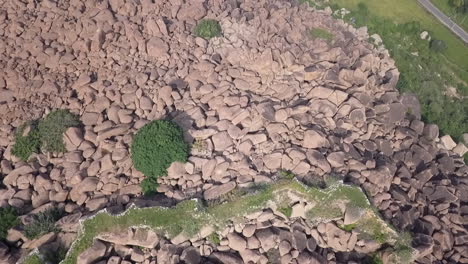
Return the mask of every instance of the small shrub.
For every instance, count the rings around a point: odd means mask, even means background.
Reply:
[[[429,45],[430,49],[436,52],[442,52],[446,50],[447,48],[447,46],[443,40],[433,39],[432,39]]]
[[[147,177],[142,184],[143,191],[155,191],[157,186],[156,182],[156,178],[167,174],[167,170],[173,162],[177,161],[182,162],[186,162],[188,155],[188,147],[183,138],[183,132],[176,124],[170,121],[162,120],[156,120],[145,125],[138,131],[134,137],[131,149],[131,157],[135,168]]]
[[[12,149],[12,154],[25,161],[29,158],[32,153],[38,153],[42,148],[44,151],[55,152],[65,152],[65,146],[63,140],[63,134],[67,128],[79,125],[79,118],[67,110],[60,109],[49,113],[44,119],[28,122],[19,127],[15,135],[15,143]],[[26,129],[30,130],[25,136]]]
[[[52,152],[65,152],[65,146],[63,140],[63,133],[70,127],[74,127],[80,124],[78,117],[67,110],[60,109],[49,113],[46,117],[39,122],[38,127],[39,132],[41,140],[41,146],[45,151]]]
[[[282,179],[287,179],[291,180],[295,178],[295,174],[289,171],[283,170],[279,170],[281,171],[278,171],[279,178]]]
[[[207,147],[207,143],[202,139],[200,138],[196,138],[193,144],[192,145],[192,149],[194,149],[199,152],[205,151]]]
[[[65,258],[67,251],[67,249],[62,246],[61,246],[56,250],[49,250],[45,252],[44,252],[43,256],[44,256],[45,263],[52,264],[58,264]]]
[[[14,208],[10,207],[6,207],[8,208],[0,208],[0,240],[4,240],[7,236],[8,232],[9,229],[19,224],[20,222],[18,218],[17,212]]]
[[[327,30],[326,29],[318,28],[313,28],[310,30],[310,34],[312,38],[317,38],[322,39],[328,42],[330,42],[334,39],[334,35]]]
[[[278,209],[279,213],[280,212],[289,218],[291,217],[292,213],[292,208],[290,207],[281,207],[279,208]]]
[[[12,148],[12,154],[17,157],[24,161],[28,159],[32,153],[35,153],[39,152],[41,144],[40,134],[37,128],[37,122],[27,122],[17,129],[15,136],[15,143]],[[26,128],[27,129],[31,130],[24,136]]]
[[[207,240],[211,242],[211,243],[215,245],[219,245],[220,244],[220,240],[219,235],[215,232],[211,233],[207,238]]]
[[[373,254],[369,257],[368,261],[364,262],[367,264],[383,264],[383,261],[378,254]]]
[[[25,236],[30,239],[34,239],[39,237],[42,235],[52,232],[57,232],[60,230],[55,226],[55,222],[60,219],[63,215],[63,211],[56,208],[51,208],[47,210],[39,213],[33,216],[33,219],[31,223],[27,225],[24,229]]]
[[[41,260],[41,258],[36,254],[32,254],[34,255],[31,255],[25,258],[24,262],[22,263],[27,264],[44,264],[43,260]]]
[[[351,232],[352,230],[356,228],[357,224],[355,222],[354,224],[342,225],[339,226],[341,229],[347,232]]]
[[[205,39],[210,39],[221,35],[221,27],[218,22],[218,21],[210,19],[202,19],[195,28],[195,34],[199,37],[201,37]]]

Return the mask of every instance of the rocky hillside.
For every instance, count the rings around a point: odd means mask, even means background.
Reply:
[[[78,221],[105,208],[110,212],[120,213],[131,206],[170,206],[195,197],[208,204],[221,204],[237,191],[257,185],[273,185],[284,173],[309,186],[321,185],[336,177],[361,187],[382,217],[398,231],[411,233],[412,258],[418,263],[468,263],[468,168],[461,157],[468,149],[462,144],[456,145],[449,136],[439,137],[438,126],[421,122],[418,101],[413,95],[400,95],[395,88],[400,73],[386,50],[369,43],[366,28],[356,29],[332,17],[330,10],[317,10],[293,1],[252,0],[158,1],[146,0],[60,1],[7,1],[0,20],[0,176],[4,179],[0,189],[0,207],[17,208],[21,222],[11,228],[0,244],[0,261],[11,264],[35,248],[51,251],[69,248],[81,229]],[[279,254],[282,263],[360,263],[375,251],[390,264],[388,248],[397,248],[395,241],[358,237],[363,231],[346,227],[347,198],[336,214],[311,224],[305,212],[318,214],[331,208],[306,205],[298,199],[291,203],[292,215],[285,217],[269,206],[219,231],[219,244],[185,237],[174,238],[149,232],[156,240],[144,245],[100,238],[82,255],[67,254],[66,263],[173,263],[207,263],[266,263],[271,249]],[[193,146],[187,163],[173,163],[165,177],[158,178],[160,195],[143,198],[140,184],[146,176],[134,168],[130,155],[131,140],[138,129],[154,119],[171,119],[183,129],[185,140]],[[16,133],[24,122],[43,117],[53,109],[67,109],[79,116],[82,125],[67,129],[64,135],[65,153],[41,152],[24,161],[12,154]],[[25,230],[41,212],[48,212],[56,207],[64,213],[47,233],[31,236]],[[222,35],[210,39],[198,38],[194,28],[203,18],[219,21]]]

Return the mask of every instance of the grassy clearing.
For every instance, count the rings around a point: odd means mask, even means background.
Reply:
[[[188,237],[196,235],[202,227],[209,225],[214,226],[217,230],[221,229],[231,222],[236,222],[246,215],[267,207],[268,203],[274,201],[290,192],[315,203],[323,209],[322,213],[327,213],[330,206],[342,201],[365,206],[366,209],[370,207],[365,195],[359,188],[338,183],[326,189],[322,189],[305,186],[295,181],[281,181],[273,185],[265,187],[250,195],[244,195],[233,201],[206,207],[196,200],[183,201],[173,208],[131,208],[124,215],[113,216],[103,212],[83,222],[83,231],[62,264],[69,264],[76,263],[77,256],[91,245],[94,237],[99,233],[110,232],[118,232],[132,226],[146,226],[160,232],[170,239],[182,233]]]
[[[312,38],[317,38],[322,39],[328,42],[330,42],[334,39],[334,35],[327,30],[326,29],[318,28],[313,28],[310,30],[310,34]]]
[[[464,14],[460,12],[457,11],[455,7],[454,7],[449,4],[449,0],[431,0],[432,3],[444,13],[448,16],[456,23],[466,31],[468,31],[468,14]]]
[[[454,87],[461,96],[468,96],[468,49],[466,45],[437,20],[418,5],[417,1],[397,0],[331,0],[327,3],[322,3],[321,6],[330,5],[335,10],[343,7],[351,11],[344,19],[356,27],[367,26],[370,34],[377,33],[381,36],[386,47],[395,61],[401,74],[397,87],[401,92],[414,93],[420,101],[422,114],[424,122],[437,124],[441,130],[441,134],[449,134],[458,142],[461,138],[462,134],[468,132],[468,97],[464,99],[454,98],[444,95],[449,86]],[[424,30],[428,31],[433,39],[442,40],[448,48],[442,52],[436,52],[430,49],[428,40],[421,40],[419,34]]]
[[[449,30],[435,18],[424,10],[416,1],[396,0],[330,0],[331,3],[352,10],[357,9],[359,3],[364,3],[375,17],[390,19],[393,23],[402,24],[414,21],[420,22],[423,28],[430,31],[437,39],[441,39],[445,41],[449,48],[446,53],[447,58],[466,70],[468,70],[468,59],[467,61],[468,51],[462,40],[460,40]],[[378,26],[383,29],[384,25]]]

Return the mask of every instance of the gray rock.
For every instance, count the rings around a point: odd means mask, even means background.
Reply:
[[[181,260],[185,262],[187,264],[199,264],[201,259],[200,255],[198,251],[198,250],[193,247],[189,247],[185,249],[184,250],[181,255]]]
[[[244,263],[242,259],[230,253],[222,252],[215,252],[209,256],[212,258],[224,264],[244,264]]]
[[[344,220],[344,225],[348,225],[356,223],[361,217],[363,213],[363,210],[357,207],[351,206],[349,206],[346,208]]]
[[[247,241],[243,237],[236,233],[229,233],[227,236],[228,241],[229,243],[229,247],[237,251],[241,251],[245,250],[247,245]]]
[[[91,264],[96,262],[105,256],[107,248],[106,245],[98,240],[95,240],[92,246],[81,253],[77,258],[77,264]]]
[[[310,148],[315,149],[325,147],[329,147],[329,142],[326,137],[319,132],[314,130],[308,130],[304,132],[304,137],[302,146],[306,148]]]
[[[226,131],[222,131],[224,132],[220,132],[212,136],[212,140],[214,147],[215,151],[221,151],[221,152],[233,145],[232,139]]]
[[[204,192],[204,198],[207,200],[211,200],[219,197],[229,192],[235,188],[236,187],[236,183],[232,181],[221,185],[217,185],[212,187]]]
[[[258,239],[260,242],[262,248],[266,251],[276,247],[278,242],[278,240],[277,242],[278,236],[273,233],[270,227],[266,229],[260,229],[256,231],[255,235]]]
[[[435,140],[439,135],[439,129],[437,125],[433,124],[428,124],[424,127],[423,134],[423,135],[426,139],[431,140]]]
[[[157,37],[153,37],[147,41],[146,46],[147,51],[148,55],[154,58],[155,59],[160,59],[166,57],[169,50],[169,48],[166,42],[165,42],[161,39]]]

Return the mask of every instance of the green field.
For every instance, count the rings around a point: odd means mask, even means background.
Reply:
[[[468,31],[468,14],[464,14],[457,11],[454,7],[449,4],[449,0],[431,0],[432,3],[443,12],[448,16],[456,23],[466,31]]]
[[[430,14],[425,11],[417,2],[416,0],[330,0],[330,3],[335,4],[346,9],[353,10],[357,9],[359,3],[364,3],[368,8],[372,15],[381,18],[386,18],[395,23],[401,24],[409,22],[416,21],[421,24],[422,29],[427,30],[434,36],[445,41],[448,47],[447,51],[444,54],[447,58],[467,73],[468,71],[468,47],[449,30]],[[468,81],[468,76],[464,76],[465,81]],[[443,2],[445,0],[438,0],[439,2]]]
[[[416,94],[421,104],[422,115],[424,122],[437,124],[441,130],[441,134],[449,134],[456,140],[460,140],[463,133],[468,133],[468,47],[450,31],[418,4],[416,0],[331,0],[327,3],[318,3],[323,7],[329,4],[334,11],[343,7],[352,12],[343,19],[357,27],[367,26],[370,34],[377,33],[382,37],[385,47],[389,50],[392,57],[395,61],[401,74],[397,88],[402,92],[407,92]],[[428,40],[421,40],[419,35],[423,31],[428,31],[432,39],[442,40],[448,48],[440,53],[431,49]],[[448,87],[455,87],[459,97],[450,97],[445,94]]]

